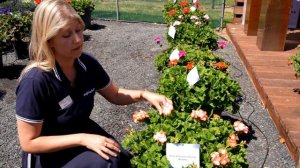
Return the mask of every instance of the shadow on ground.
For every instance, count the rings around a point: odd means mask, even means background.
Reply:
[[[98,30],[103,29],[107,26],[103,25],[100,25],[96,23],[93,24],[87,28],[87,29],[95,31]]]
[[[6,94],[6,91],[4,90],[0,90],[0,100],[3,100],[3,98]],[[1,111],[1,107],[0,109]]]
[[[0,79],[2,79],[6,78],[11,80],[13,79],[17,79],[19,76],[21,72],[25,66],[26,65],[17,65],[11,64],[13,65],[3,66],[5,67],[1,68],[0,73]],[[1,97],[1,90],[0,92],[0,99]]]

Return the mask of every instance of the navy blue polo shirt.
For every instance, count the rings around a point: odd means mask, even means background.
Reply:
[[[70,83],[57,63],[51,71],[44,71],[39,68],[33,68],[28,71],[21,80],[16,91],[17,96],[16,105],[16,115],[17,119],[31,123],[43,123],[43,126],[41,135],[59,135],[82,132],[85,132],[82,127],[86,121],[88,121],[94,105],[94,96],[96,91],[104,88],[110,85],[111,81],[108,75],[97,60],[91,56],[84,53],[75,61],[75,66],[77,73],[75,83],[75,87],[71,87]]]

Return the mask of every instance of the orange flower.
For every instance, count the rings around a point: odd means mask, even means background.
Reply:
[[[138,123],[136,122],[143,121],[147,118],[149,118],[149,116],[147,112],[142,110],[134,112],[132,118],[133,122]]]
[[[35,5],[36,4],[40,4],[42,0],[34,0]]]
[[[197,7],[201,5],[201,2],[197,1],[196,3],[195,1],[195,6]]]
[[[174,9],[169,11],[169,15],[175,15],[176,11]]]
[[[186,65],[186,69],[189,70],[191,70],[193,67],[193,62],[192,61],[188,62],[188,64]]]
[[[72,0],[65,0],[65,2],[70,3],[71,3]]]
[[[225,70],[227,69],[227,65],[223,62],[219,62],[215,64],[214,65],[214,66],[216,69]]]
[[[206,8],[202,7],[201,6],[200,11],[204,12],[202,11],[205,11],[205,9]]]
[[[185,14],[189,13],[190,9],[191,8],[186,7],[181,11]]]
[[[187,4],[187,1],[182,1],[180,5],[183,7],[187,6],[188,2]]]
[[[170,67],[174,66],[178,64],[178,60],[171,60],[168,65]]]

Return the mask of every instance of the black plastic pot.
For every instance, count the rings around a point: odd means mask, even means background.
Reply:
[[[85,24],[85,28],[87,28],[91,27],[91,16],[92,10],[90,9],[86,9],[85,12],[85,14],[81,16],[81,17]]]
[[[29,44],[28,42],[24,42],[21,40],[15,40],[17,41],[13,42],[13,46],[15,53],[17,59],[25,59],[29,58],[29,53],[28,48]]]

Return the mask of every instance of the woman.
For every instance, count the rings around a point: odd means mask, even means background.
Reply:
[[[95,93],[97,92],[113,104],[124,105],[144,100],[148,101],[161,112],[168,107],[172,111],[172,102],[164,96],[146,91],[138,90],[130,90],[119,88],[111,80],[100,64],[91,56],[82,52],[84,24],[80,17],[69,4],[61,0],[45,0],[37,6],[33,17],[31,41],[29,49],[32,61],[23,71],[20,77],[20,82],[16,92],[17,96],[16,107],[16,112],[18,133],[21,147],[23,151],[22,167],[117,167],[130,167],[130,154],[123,149],[117,141],[94,122],[88,118],[93,107]]]

